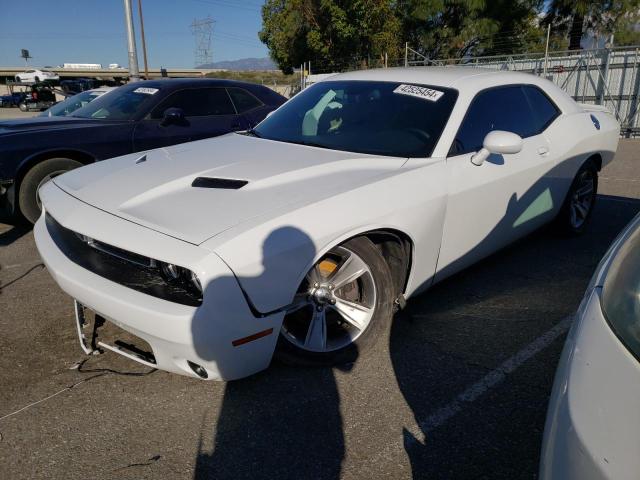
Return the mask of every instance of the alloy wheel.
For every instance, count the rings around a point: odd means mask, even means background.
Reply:
[[[368,327],[375,313],[377,291],[371,270],[362,258],[352,251],[344,247],[337,247],[324,256],[307,274],[286,314],[282,328],[282,336],[298,348],[311,352],[330,352],[346,347],[358,339]]]
[[[573,191],[570,206],[570,218],[571,226],[575,229],[581,228],[586,221],[593,204],[595,193],[595,181],[593,173],[589,170],[585,170],[581,174],[578,179],[577,185]]]

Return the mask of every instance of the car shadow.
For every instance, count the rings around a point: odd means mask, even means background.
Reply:
[[[413,478],[531,478],[536,476],[548,398],[558,356],[564,340],[563,336],[503,382],[496,385],[494,390],[481,395],[441,424],[434,414],[446,410],[457,396],[533,340],[574,312],[599,261],[617,235],[640,210],[640,200],[599,195],[591,222],[584,235],[575,237],[559,236],[552,228],[546,227],[471,266],[436,285],[427,292],[412,299],[394,321],[390,341],[390,357],[402,394],[413,414],[417,431],[403,430],[404,447],[411,465]]]
[[[195,480],[214,479],[339,479],[345,452],[342,417],[340,413],[340,400],[333,369],[320,367],[304,368],[281,365],[281,369],[270,368],[248,378],[227,382],[219,414],[211,432],[203,431],[198,447],[194,476]],[[205,287],[205,297],[238,289],[238,283],[249,292],[259,288],[264,293],[282,286],[272,283],[273,271],[282,269],[295,250],[303,257],[304,264],[312,264],[316,252],[314,244],[307,234],[293,227],[283,227],[272,231],[263,244],[263,273],[255,277],[227,277],[217,278]],[[215,335],[219,332],[210,332],[207,318],[195,317],[192,326],[192,334],[199,357],[209,361],[217,361],[218,349],[210,348],[211,340],[208,335]],[[265,338],[257,339],[255,343],[276,340],[280,331],[273,331]],[[212,451],[207,451],[203,445],[214,443]]]

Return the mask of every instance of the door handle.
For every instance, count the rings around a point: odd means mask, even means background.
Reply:
[[[539,155],[544,156],[548,154],[549,150],[547,147],[543,146],[541,147],[539,147],[537,151]]]

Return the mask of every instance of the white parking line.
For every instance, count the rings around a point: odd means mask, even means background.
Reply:
[[[423,439],[428,432],[444,424],[462,410],[465,405],[473,402],[506,379],[508,374],[512,373],[530,359],[547,347],[568,330],[573,320],[573,315],[565,318],[545,333],[526,346],[485,376],[458,395],[447,405],[437,410],[427,418],[406,429],[417,439]]]

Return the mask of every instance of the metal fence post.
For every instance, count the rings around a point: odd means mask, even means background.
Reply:
[[[597,104],[602,105],[604,104],[605,90],[608,89],[609,73],[610,62],[611,50],[606,48],[605,53],[605,59],[604,72],[602,76],[602,83],[598,93],[598,99]]]
[[[549,41],[550,35],[550,29],[551,25],[549,23],[547,30],[546,43],[545,50],[544,67],[543,74],[546,79],[548,67]]]

